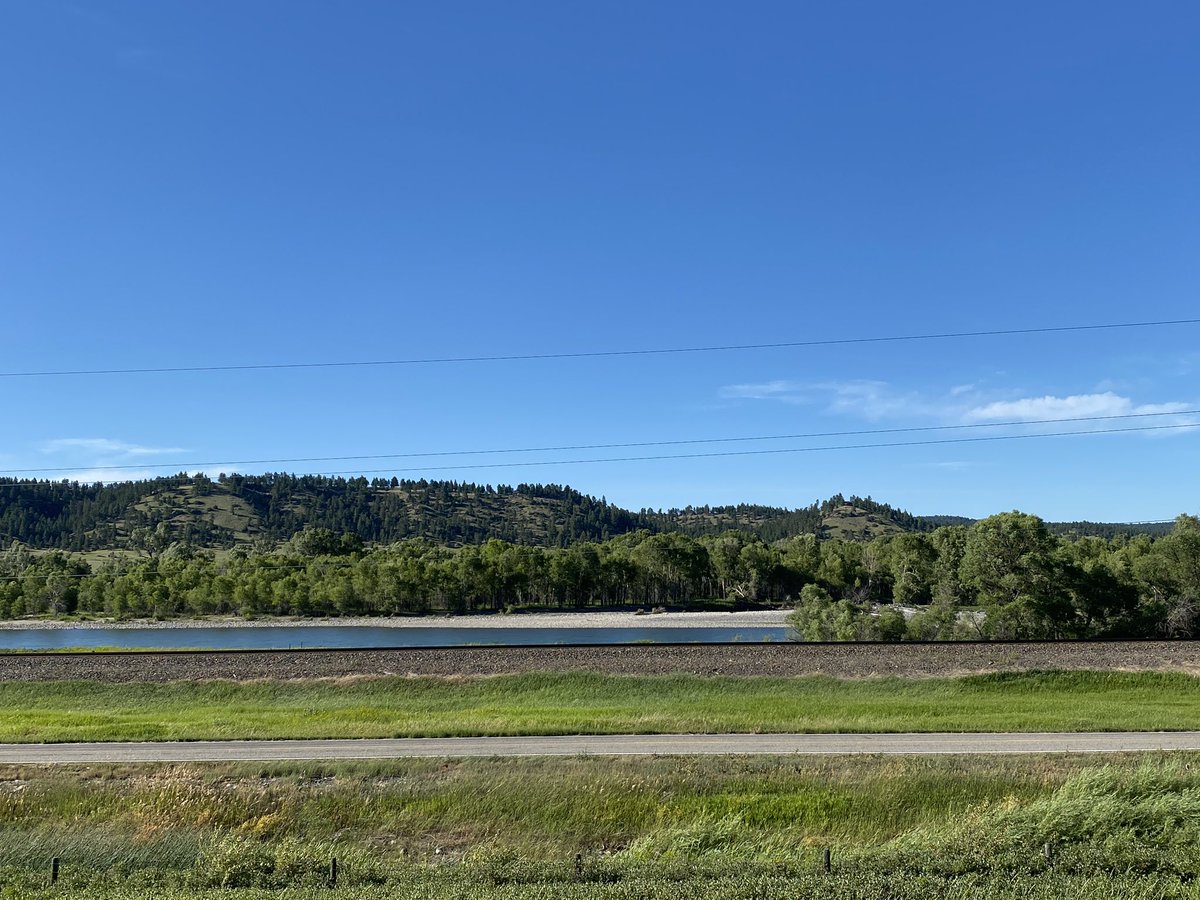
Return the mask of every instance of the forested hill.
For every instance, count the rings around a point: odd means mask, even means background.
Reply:
[[[216,481],[202,475],[184,475],[109,485],[0,479],[0,544],[17,540],[32,547],[87,551],[111,549],[156,550],[179,540],[198,547],[275,546],[308,527],[355,535],[363,541],[383,544],[417,536],[444,544],[477,544],[493,538],[529,545],[564,546],[579,540],[599,541],[641,529],[657,532],[676,531],[695,536],[738,530],[770,542],[799,534],[862,539],[906,531],[930,531],[942,523],[970,521],[953,517],[919,517],[868,498],[838,496],[795,510],[753,505],[629,511],[564,486],[524,484],[509,488],[445,481],[350,478],[272,474],[257,476],[228,475]],[[1073,522],[1071,532],[1105,534],[1125,527]]]
[[[367,542],[388,543],[410,537],[424,537],[440,543],[480,543],[492,537],[516,543],[561,546],[579,539],[601,540],[653,525],[639,515],[564,487],[533,485],[496,487],[450,482],[351,479],[276,474],[260,476],[229,475],[215,481],[203,476],[182,475],[145,481],[108,485],[0,480],[0,541],[19,540],[34,547],[90,550],[118,548],[153,549],[156,543],[179,541],[202,547],[231,547],[239,544],[274,545],[309,527],[353,534]]]
[[[738,529],[770,541],[808,532],[830,537],[869,537],[909,530],[930,530],[932,524],[870,499],[840,496],[797,510],[751,505],[632,512],[559,485],[490,486],[446,481],[350,478],[275,474],[259,476],[228,475],[219,480],[187,475],[108,485],[0,479],[0,542],[20,541],[36,548],[57,548],[80,551],[108,549],[155,549],[155,545],[182,540],[197,547],[272,546],[309,527],[356,535],[367,542],[384,543],[420,536],[439,543],[481,543],[490,538],[531,545],[564,546],[578,540],[598,541],[637,530],[678,531],[696,536]]]
[[[769,542],[801,534],[816,534],[822,537],[861,539],[908,531],[932,531],[934,523],[872,499],[854,496],[846,498],[839,494],[825,501],[801,508],[791,509],[748,504],[712,507],[689,507],[664,511],[643,510],[641,515],[658,530],[682,532],[692,536],[721,533],[732,530],[751,533]]]

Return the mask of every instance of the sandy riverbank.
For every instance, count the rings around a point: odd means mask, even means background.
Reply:
[[[694,611],[639,614],[627,610],[609,611],[552,612],[447,616],[307,618],[281,617],[248,620],[232,617],[203,619],[91,621],[53,620],[17,620],[0,623],[0,629],[124,628],[137,629],[155,628],[170,629],[229,627],[330,627],[423,628],[438,627],[490,628],[609,628],[632,627],[783,627],[790,609],[731,612]]]

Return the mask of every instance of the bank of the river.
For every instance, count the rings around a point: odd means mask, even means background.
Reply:
[[[323,627],[419,628],[444,627],[497,628],[610,628],[677,627],[784,627],[790,608],[731,612],[697,611],[676,611],[649,613],[627,610],[498,614],[480,614],[456,616],[356,617],[318,618],[278,617],[247,619],[236,617],[217,617],[201,619],[125,620],[27,619],[0,621],[0,629],[148,629],[279,627],[284,626],[297,629]]]
[[[619,674],[773,675],[782,676],[822,674],[845,678],[891,675],[914,677],[1048,670],[1108,670],[1200,673],[1200,641],[1155,642],[1052,643],[814,644],[799,643],[698,645],[558,646],[424,648],[359,651],[262,651],[57,655],[33,654],[0,654],[0,681],[78,680],[108,682],[162,682],[171,680],[298,678],[403,675],[489,675],[534,672],[597,672]]]

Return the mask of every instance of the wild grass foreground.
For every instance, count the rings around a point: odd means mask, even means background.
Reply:
[[[1200,864],[1200,755],[1115,757],[1100,767],[1084,757],[894,759],[707,758],[400,761],[330,764],[0,769],[0,896],[274,898],[565,898],[1028,897],[1136,898],[1195,897]],[[51,889],[47,883],[51,856],[62,859],[60,882]],[[329,889],[330,860],[339,859],[337,888]],[[822,850],[831,849],[831,873],[823,872]]]
[[[72,682],[0,682],[0,742],[327,738],[628,733],[1126,731],[1200,730],[1200,677],[1171,673],[1053,672],[980,675],[956,678],[839,680],[827,677],[769,677],[631,676],[588,674],[532,674],[471,678],[406,677],[242,682],[224,681],[115,684]]]

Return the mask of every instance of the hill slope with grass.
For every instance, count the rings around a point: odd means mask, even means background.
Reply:
[[[320,528],[379,545],[417,536],[442,544],[477,544],[493,538],[528,545],[562,547],[577,541],[600,541],[638,530],[685,533],[691,537],[737,530],[771,542],[802,534],[854,540],[932,529],[944,524],[966,524],[972,520],[950,516],[920,517],[870,498],[836,496],[797,510],[752,504],[630,511],[562,485],[495,486],[449,481],[349,478],[279,474],[220,477],[180,475],[108,485],[0,478],[0,544],[17,541],[36,549],[60,549],[81,552],[156,552],[177,541],[204,548],[275,547],[307,528]],[[1067,533],[1111,535],[1122,530],[1146,531],[1154,528],[1071,522]]]

